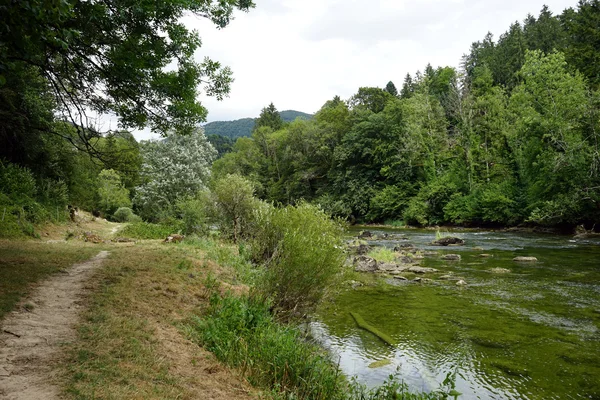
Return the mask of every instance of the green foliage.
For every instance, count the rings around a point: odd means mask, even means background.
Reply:
[[[128,207],[121,207],[117,209],[113,215],[112,219],[115,221],[120,222],[141,222],[141,218],[139,216],[135,215],[132,209]]]
[[[228,296],[223,298],[213,295],[211,299],[211,307],[202,318],[195,317],[186,327],[188,334],[202,346],[215,354],[219,360],[239,369],[253,385],[271,390],[284,398],[307,399],[344,399],[343,382],[341,375],[321,350],[307,342],[297,329],[277,324],[270,314],[268,304],[254,298],[237,298]]]
[[[182,227],[182,232],[187,235],[193,234],[206,236],[209,232],[208,215],[208,205],[210,201],[208,193],[204,192],[193,198],[180,199],[176,204],[178,217],[180,218]]]
[[[396,254],[391,250],[385,247],[378,247],[368,252],[368,256],[378,261],[385,262],[394,262],[396,258]]]
[[[199,192],[205,190],[210,176],[209,166],[217,153],[207,140],[202,132],[198,130],[191,134],[184,136],[177,134],[173,134],[163,141],[142,142],[141,151],[143,159],[142,176],[143,183],[137,187],[134,202],[141,217],[150,221],[156,221],[168,216],[174,216],[177,201],[187,198],[196,196]]]
[[[142,128],[147,124],[155,131],[165,133],[171,129],[189,132],[206,117],[207,111],[197,99],[198,84],[205,83],[204,92],[219,99],[228,94],[231,80],[231,70],[207,58],[200,64],[192,57],[202,43],[194,31],[189,31],[181,20],[188,13],[201,15],[223,29],[229,22],[235,9],[248,10],[255,5],[249,0],[206,0],[195,2],[167,1],[139,4],[121,0],[81,2],[36,0],[25,2],[19,2],[4,8],[0,30],[2,82],[11,83],[17,71],[27,66],[35,66],[45,78],[67,119],[75,124],[83,123],[83,109],[88,108],[101,113],[111,112],[117,115],[122,126]],[[97,134],[86,126],[79,126],[79,132],[88,142]]]
[[[217,215],[220,219],[221,229],[236,242],[242,237],[246,235],[249,221],[256,203],[256,200],[253,195],[254,191],[252,183],[239,175],[231,175],[231,174],[216,181],[213,189],[214,199],[217,209]]]
[[[131,207],[131,201],[129,197],[129,191],[122,185],[121,178],[117,172],[113,170],[102,170],[100,173],[98,178],[99,182],[98,194],[100,199],[100,210],[107,215],[113,215],[118,208],[123,207]]]
[[[270,103],[267,107],[263,108],[258,119],[256,121],[254,126],[253,131],[255,131],[262,127],[270,127],[274,132],[282,128],[284,123],[273,103]]]
[[[405,184],[404,187],[392,186],[386,186],[381,191],[377,192],[370,202],[370,209],[366,220],[373,221],[380,221],[396,217],[402,214],[407,205],[409,199],[414,193],[414,189]]]
[[[0,161],[0,237],[18,237],[24,235],[36,237],[34,225],[46,222],[60,222],[68,220],[68,214],[66,210],[67,199],[67,191],[64,183],[46,179],[41,181],[41,185],[37,184],[31,170],[13,164]]]
[[[175,224],[157,224],[145,222],[134,222],[127,225],[119,234],[124,237],[139,239],[164,239],[168,236],[179,231],[180,227]]]
[[[277,208],[266,206],[259,208],[254,215],[253,236],[250,243],[254,259],[262,261],[266,269],[261,281],[258,285],[258,290],[263,298],[271,298],[274,309],[283,320],[305,315],[309,311],[321,300],[329,286],[340,271],[344,257],[341,239],[343,230],[341,225],[315,206],[305,203],[295,206],[288,206],[284,208]]]

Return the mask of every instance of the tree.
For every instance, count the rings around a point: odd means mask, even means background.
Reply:
[[[142,128],[149,125],[151,129],[164,135],[171,129],[189,134],[199,122],[205,120],[207,110],[197,99],[198,86],[203,83],[205,93],[220,98],[227,95],[232,78],[230,69],[207,58],[201,63],[194,60],[194,52],[202,45],[196,32],[187,29],[180,19],[188,13],[207,18],[222,29],[230,22],[234,8],[246,11],[255,5],[249,0],[215,0],[140,2],[123,0],[59,1],[55,0],[12,1],[0,7],[0,85],[11,84],[22,70],[31,67],[44,79],[56,101],[57,111],[61,117],[76,126],[81,142],[64,137],[78,145],[84,144],[89,151],[93,144],[90,139],[99,135],[86,115],[86,110],[116,114],[123,128]]]
[[[263,108],[258,119],[256,121],[253,130],[253,132],[257,130],[262,127],[269,127],[274,131],[278,130],[282,128],[284,123],[279,113],[273,103],[270,103],[267,107]]]
[[[102,170],[99,175],[99,185],[98,192],[100,200],[100,206],[102,211],[107,215],[112,215],[119,207],[131,207],[131,201],[129,197],[129,191],[122,185],[121,178],[117,172],[113,170]]]
[[[568,62],[573,65],[588,78],[593,87],[597,89],[600,85],[600,0],[579,0],[577,13],[570,9],[566,10],[561,17],[569,42],[565,50]]]
[[[364,108],[369,110],[374,113],[382,112],[388,100],[394,98],[386,91],[376,87],[361,87],[356,94],[351,97],[348,101],[350,108]]]
[[[255,201],[253,188],[251,182],[239,175],[231,174],[220,179],[215,183],[213,192],[217,206],[224,221],[224,227],[226,231],[230,233],[236,243],[244,231],[244,229],[254,208]]]
[[[405,76],[403,84],[400,95],[400,98],[405,99],[409,98],[411,97],[413,92],[414,92],[414,87],[413,80],[409,72],[406,76]]]
[[[595,175],[593,157],[594,149],[585,138],[593,132],[584,132],[587,109],[590,104],[583,77],[579,74],[569,74],[564,54],[555,52],[545,56],[541,51],[531,51],[526,54],[526,61],[520,72],[524,81],[514,90],[510,103],[515,119],[515,130],[509,138],[518,163],[520,175],[527,187],[528,201],[532,210],[532,219],[540,223],[552,224],[563,223],[577,223],[583,214],[597,208],[595,204],[600,196],[596,183],[592,180]]]
[[[386,85],[386,86],[384,90],[393,96],[396,97],[398,96],[398,91],[396,87],[392,81],[389,81]]]
[[[177,200],[195,196],[199,192],[205,189],[210,177],[210,166],[217,153],[207,140],[202,132],[198,130],[194,133],[189,135],[172,134],[162,141],[141,142],[141,152],[143,159],[142,172],[141,172],[143,184],[136,188],[136,195],[133,201],[139,210],[139,215],[148,220],[158,220],[163,216],[172,214]]]

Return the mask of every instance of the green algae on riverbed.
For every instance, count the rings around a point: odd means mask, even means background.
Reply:
[[[360,315],[354,312],[349,312],[354,319],[359,327],[370,332],[379,338],[383,341],[391,346],[395,344],[392,338],[366,322]]]
[[[494,399],[533,399],[600,398],[600,265],[600,247],[596,244],[576,243],[567,238],[530,235],[476,233],[462,233],[468,244],[459,250],[463,261],[449,265],[434,256],[423,259],[422,266],[440,269],[439,274],[432,274],[433,284],[425,285],[381,279],[375,283],[342,292],[335,301],[322,307],[317,316],[315,328],[320,334],[320,340],[336,357],[343,371],[370,385],[376,385],[395,372],[414,390],[435,390],[449,371],[457,370],[457,390],[463,393],[461,399],[489,398]],[[391,348],[356,327],[349,312],[365,316],[371,324],[389,335],[397,345]],[[401,233],[409,237],[409,241],[424,249],[433,233],[410,231]],[[449,273],[466,278],[469,288],[459,288],[453,283],[436,278]],[[539,263],[523,265],[511,260],[518,255],[537,256]],[[383,358],[389,359],[392,363],[374,370],[368,365]],[[494,268],[510,269],[510,273],[489,273]],[[480,258],[481,248],[494,257]],[[393,247],[393,241],[373,243]],[[470,264],[477,259],[482,264]]]

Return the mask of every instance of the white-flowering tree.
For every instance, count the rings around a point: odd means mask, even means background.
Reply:
[[[174,134],[161,141],[147,141],[141,143],[141,152],[143,159],[142,172],[143,184],[136,188],[135,203],[139,213],[144,219],[155,220],[172,212],[178,200],[195,196],[198,192],[206,189],[206,185],[210,176],[210,165],[218,154],[200,129],[192,134],[183,136]]]

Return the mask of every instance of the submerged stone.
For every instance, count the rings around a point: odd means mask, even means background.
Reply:
[[[411,267],[409,267],[406,271],[418,274],[422,274],[436,272],[439,270],[432,268],[425,267],[413,266]]]
[[[520,256],[513,258],[513,261],[518,262],[536,262],[539,260],[535,257],[523,256]]]
[[[510,273],[511,271],[511,270],[504,268],[492,268],[490,271],[490,272],[495,273],[501,273],[499,274],[506,273]]]
[[[452,261],[457,261],[461,260],[461,256],[457,254],[444,254],[446,255],[442,255],[441,259],[443,260]]]

